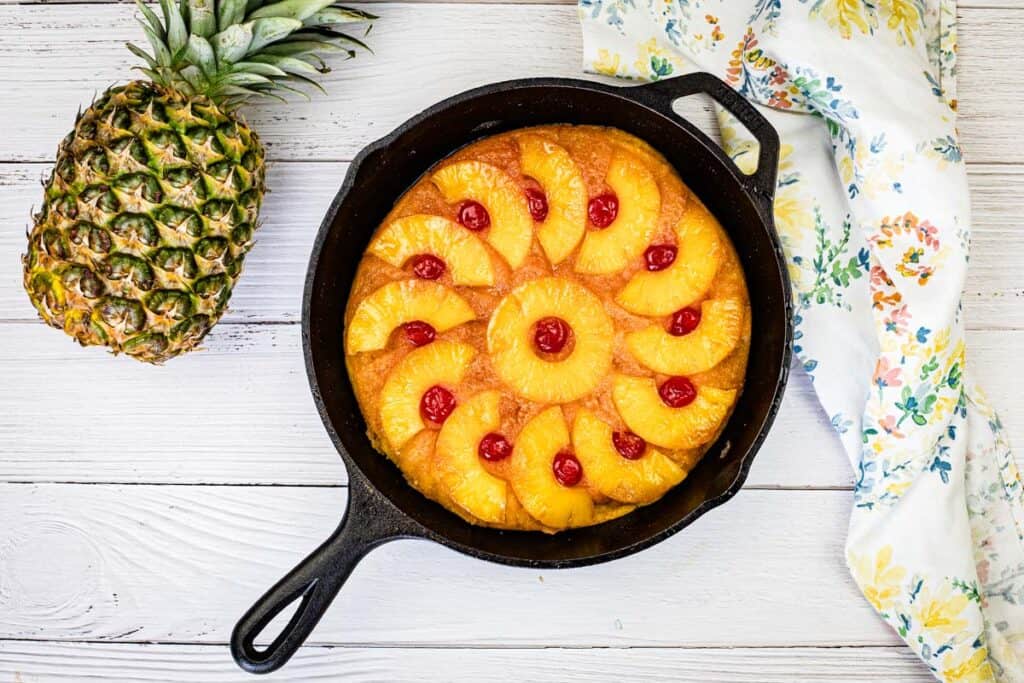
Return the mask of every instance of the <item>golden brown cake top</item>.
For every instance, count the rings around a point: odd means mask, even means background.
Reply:
[[[654,501],[681,481],[721,431],[742,386],[749,343],[749,301],[738,257],[719,223],[684,185],[670,165],[646,143],[617,129],[559,125],[513,131],[475,142],[439,163],[401,197],[374,235],[359,267],[346,308],[346,360],[374,446],[397,463],[413,486],[470,521],[505,528],[556,530],[598,523]]]

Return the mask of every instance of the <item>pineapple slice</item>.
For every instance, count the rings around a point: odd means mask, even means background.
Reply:
[[[443,260],[455,285],[472,286],[491,286],[494,282],[494,274],[490,256],[479,238],[452,221],[442,217],[423,214],[417,214],[395,220],[382,229],[369,246],[368,251],[395,267],[401,267],[412,257],[421,254],[431,254]]]
[[[434,385],[454,386],[460,382],[477,352],[471,345],[441,340],[410,351],[394,368],[385,381],[380,393],[380,418],[384,435],[393,450],[398,451],[414,436],[426,428],[420,412],[420,405],[423,394]]]
[[[400,325],[416,320],[428,323],[439,333],[476,318],[474,311],[464,299],[452,290],[436,282],[421,280],[402,280],[388,283],[367,296],[358,306],[347,330],[347,354],[384,349],[393,330]]]
[[[722,261],[723,249],[717,230],[717,222],[707,209],[695,198],[691,197],[690,203],[683,217],[675,228],[678,244],[678,253],[674,262],[666,269],[654,272],[641,271],[634,275],[616,297],[617,302],[629,312],[640,315],[663,316],[690,305],[704,295],[710,287]]]
[[[630,261],[641,255],[653,237],[657,224],[661,201],[659,188],[652,172],[633,154],[620,150],[613,157],[606,175],[606,182],[618,198],[619,205],[616,219],[606,229],[587,231],[575,263],[575,271],[587,274],[605,274],[619,271],[626,267]]]
[[[492,315],[487,328],[487,344],[492,363],[498,375],[522,397],[542,403],[565,403],[590,394],[606,374],[611,364],[614,327],[599,298],[579,284],[556,277],[547,277],[524,283],[508,294],[498,305]],[[562,360],[547,360],[538,356],[533,347],[533,324],[547,317],[556,317],[565,321],[572,330],[574,345],[569,355]]]
[[[538,228],[538,239],[551,264],[556,265],[567,258],[581,240],[586,229],[587,191],[581,172],[567,151],[562,147],[536,135],[522,135],[518,140],[521,153],[522,174],[533,178],[543,187],[548,203],[548,215]]]
[[[561,407],[552,406],[531,419],[523,428],[516,441],[513,455],[510,482],[514,492],[524,508],[543,525],[557,529],[587,525],[593,522],[594,512],[593,500],[584,486],[565,487],[557,481],[553,472],[553,462],[556,455],[570,446],[570,438]]]
[[[448,203],[455,203],[468,199],[476,201],[484,206],[490,216],[490,227],[485,238],[513,269],[519,268],[529,252],[533,236],[533,223],[525,196],[513,179],[502,170],[492,165],[476,161],[463,161],[448,165],[435,172],[432,179]]]
[[[643,505],[654,502],[685,478],[686,471],[664,454],[648,445],[646,451],[639,459],[631,460],[620,455],[613,444],[613,429],[589,410],[580,409],[575,418],[572,435],[573,447],[584,468],[589,482],[599,491],[613,500]]]
[[[446,489],[454,502],[475,517],[485,522],[498,524],[505,523],[508,492],[508,486],[505,481],[489,473],[482,463],[478,454],[479,443],[488,433],[497,431],[501,426],[499,408],[501,394],[497,391],[486,391],[475,395],[457,407],[443,424],[437,438],[436,449],[437,457],[436,468],[442,487]]]
[[[626,335],[625,342],[631,354],[641,363],[655,372],[671,375],[690,375],[706,371],[717,365],[731,353],[740,339],[744,317],[743,304],[737,299],[713,299],[704,301],[701,305],[700,324],[691,332],[682,336],[673,336],[660,324],[653,324],[643,329]]]
[[[705,385],[699,386],[696,399],[686,407],[674,408],[666,406],[660,398],[654,379],[622,375],[616,375],[613,384],[612,397],[617,410],[629,429],[650,443],[668,449],[695,448],[705,444],[714,437],[733,404],[737,394],[736,390],[719,389]]]

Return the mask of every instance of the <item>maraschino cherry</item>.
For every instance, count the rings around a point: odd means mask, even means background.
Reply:
[[[413,273],[419,278],[429,280],[436,280],[443,274],[446,268],[445,262],[441,259],[431,254],[420,254],[412,257],[411,264]]]
[[[452,393],[438,384],[429,388],[422,396],[420,404],[420,412],[423,419],[436,425],[442,424],[456,407],[456,399]]]
[[[659,395],[664,403],[668,406],[674,408],[680,408],[688,405],[696,399],[697,395],[697,390],[693,383],[686,377],[676,376],[670,378],[661,384],[658,390]]]
[[[457,221],[466,228],[472,231],[480,231],[490,226],[490,218],[487,210],[483,205],[476,201],[472,200],[466,200],[459,205],[457,215]]]
[[[534,334],[534,343],[538,350],[544,353],[558,353],[565,347],[569,340],[571,328],[565,321],[557,317],[547,317],[536,322]]]
[[[406,337],[409,342],[417,347],[423,346],[432,342],[436,337],[436,331],[434,327],[423,321],[416,320],[404,324],[403,329]]]
[[[593,197],[589,202],[588,207],[588,214],[590,221],[596,228],[601,229],[606,228],[614,222],[617,216],[619,207],[617,196],[610,192]]]
[[[646,441],[641,437],[629,431],[615,431],[612,436],[613,445],[619,454],[624,458],[631,460],[636,460],[643,456],[646,449]]]
[[[575,486],[581,480],[583,472],[582,465],[572,452],[562,451],[555,456],[552,466],[555,478],[561,486],[570,487]]]
[[[686,307],[677,311],[672,314],[668,329],[669,334],[673,336],[683,336],[691,332],[698,327],[701,319],[701,314],[700,310],[690,307]]]
[[[661,271],[668,267],[675,261],[677,254],[677,248],[673,245],[662,244],[649,246],[644,254],[645,266],[648,271]]]
[[[533,188],[527,188],[525,191],[529,211],[534,221],[539,223],[545,220],[549,212],[549,208],[546,196],[543,191]]]
[[[496,433],[488,433],[480,442],[478,448],[478,453],[480,457],[489,462],[495,462],[503,460],[511,455],[513,450],[513,446],[503,435]]]

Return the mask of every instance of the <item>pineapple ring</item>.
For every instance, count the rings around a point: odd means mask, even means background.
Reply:
[[[480,239],[454,222],[442,217],[423,214],[416,214],[397,219],[383,228],[369,246],[368,251],[395,267],[402,267],[411,257],[427,252],[444,260],[451,274],[453,284],[473,287],[494,285],[494,273],[490,257]]]
[[[696,399],[686,407],[674,408],[666,406],[661,400],[654,379],[616,374],[613,382],[612,397],[617,410],[629,429],[650,443],[664,448],[673,450],[699,447],[709,442],[715,436],[735,401],[737,391],[716,388],[705,385],[699,385]]]
[[[565,148],[536,135],[524,135],[518,139],[521,155],[521,168],[524,175],[531,177],[543,187],[548,203],[548,215],[537,229],[538,239],[550,263],[556,265],[566,259],[583,237],[586,227],[587,191],[581,172]]]
[[[474,319],[476,315],[466,300],[450,289],[436,282],[412,279],[391,282],[374,291],[359,304],[348,326],[346,340],[348,354],[384,349],[393,330],[400,325],[416,320],[427,322],[440,333]]]
[[[529,253],[533,238],[533,223],[525,196],[516,183],[505,171],[487,163],[475,161],[464,161],[447,165],[433,174],[432,180],[450,205],[466,199],[477,201],[485,207],[490,215],[491,223],[485,239],[508,263],[512,269],[519,268]]]
[[[441,427],[436,444],[437,459],[435,468],[443,488],[447,490],[453,501],[473,516],[485,522],[501,524],[505,522],[508,496],[508,486],[504,480],[489,473],[482,464],[478,452],[478,445],[486,434],[499,430],[501,425],[499,407],[501,394],[497,391],[486,391],[475,395],[462,404],[458,405]]]
[[[589,395],[603,379],[611,365],[614,334],[614,327],[599,298],[581,285],[556,277],[546,277],[524,283],[509,293],[494,310],[487,328],[487,344],[492,363],[499,377],[523,397],[540,403],[564,403]],[[558,361],[549,361],[536,356],[531,343],[531,332],[533,324],[546,317],[557,317],[566,321],[573,330],[575,345],[568,357]]]
[[[510,482],[514,492],[528,513],[544,525],[553,528],[564,528],[592,524],[594,516],[594,502],[585,486],[564,487],[554,477],[552,466],[555,455],[570,446],[570,437],[561,407],[552,406],[535,416],[524,426],[516,440],[513,453]]]
[[[456,385],[461,382],[469,365],[476,355],[476,351],[471,345],[441,340],[437,340],[425,346],[417,348],[407,354],[394,368],[387,378],[380,392],[380,417],[384,435],[394,450],[399,450],[413,437],[426,428],[420,413],[420,404],[423,393],[435,385]]]
[[[673,336],[660,324],[653,324],[643,329],[626,335],[625,342],[630,353],[642,364],[655,372],[671,375],[690,375],[706,371],[717,365],[729,355],[740,340],[744,318],[744,310],[741,302],[735,299],[712,299],[702,302],[700,322],[696,329],[683,336]]]
[[[644,454],[637,460],[630,460],[621,456],[613,446],[613,429],[590,410],[579,409],[573,425],[572,438],[574,450],[581,462],[589,482],[601,493],[617,501],[642,505],[654,502],[685,478],[687,472],[663,453],[649,446]]]
[[[717,273],[723,257],[723,248],[717,232],[717,222],[708,210],[693,196],[683,217],[675,227],[679,250],[675,261],[666,269],[657,272],[641,271],[634,275],[616,297],[616,301],[629,312],[639,315],[654,316],[665,316],[692,304],[708,291]]]
[[[661,204],[661,195],[654,175],[640,159],[630,152],[619,150],[612,159],[606,175],[606,182],[616,195],[619,203],[618,215],[608,228],[597,231],[587,231],[574,266],[577,272],[588,274],[606,274],[620,271],[643,253],[653,237],[656,227]]]

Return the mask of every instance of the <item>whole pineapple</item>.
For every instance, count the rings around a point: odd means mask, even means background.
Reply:
[[[74,128],[60,144],[53,173],[45,185],[44,203],[28,236],[28,251],[24,258],[24,286],[43,320],[86,345],[104,345],[143,361],[157,364],[194,348],[224,312],[252,241],[265,188],[265,152],[256,134],[234,113],[240,104],[260,96],[279,98],[282,91],[301,92],[296,85],[317,83],[311,78],[328,70],[320,55],[365,46],[357,39],[337,29],[342,25],[370,21],[373,16],[334,4],[334,0],[180,0],[161,0],[162,19],[140,2],[141,23],[152,48],[152,55],[129,43],[128,48],[148,64],[140,70],[150,78],[107,89],[77,120]]]

